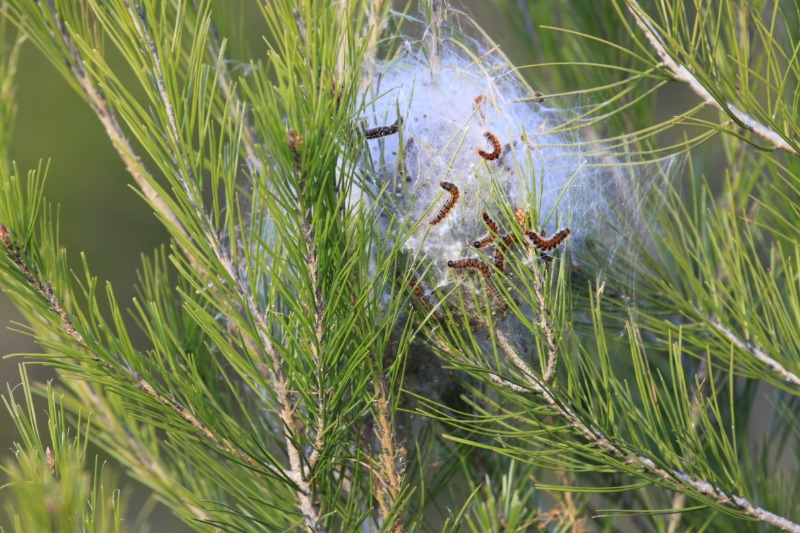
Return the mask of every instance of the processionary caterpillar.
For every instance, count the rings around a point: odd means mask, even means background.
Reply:
[[[494,257],[494,265],[500,272],[504,272],[505,258],[505,253],[509,247],[517,242],[517,236],[512,234],[504,237],[500,244],[497,247]]]
[[[484,282],[488,290],[499,304],[501,308],[505,309],[507,305],[494,285],[491,276],[492,274],[489,265],[478,259],[474,258],[467,258],[469,259],[449,260],[447,264],[450,268],[458,270],[463,269],[477,270],[481,275]]]
[[[424,310],[428,313],[433,312],[433,316],[437,318],[443,318],[440,310],[436,309],[429,295],[422,284],[416,277],[412,275],[409,280],[408,283],[413,292],[414,296],[418,299]]]
[[[484,137],[492,144],[493,148],[493,152],[486,152],[479,148],[477,153],[483,158],[489,161],[493,161],[497,159],[501,155],[502,151],[501,143],[495,135],[488,131],[484,132]]]
[[[453,208],[459,199],[460,193],[458,187],[453,183],[445,181],[441,181],[439,184],[441,188],[450,193],[450,197],[433,218],[428,222],[432,226],[441,222]]]
[[[399,131],[399,126],[402,125],[403,121],[402,117],[398,117],[394,124],[387,126],[381,126],[365,130],[365,135],[366,139],[374,139],[394,134]]]
[[[482,215],[484,222],[489,229],[489,235],[480,240],[473,243],[474,247],[479,249],[486,246],[494,241],[494,237],[498,232],[498,227],[496,223],[485,210]]]
[[[398,172],[406,181],[410,181],[410,177],[408,175],[408,156],[409,152],[413,149],[415,144],[415,140],[413,136],[410,136],[407,140],[404,146],[403,151],[402,158],[397,159]]]
[[[541,250],[552,250],[565,240],[571,233],[569,228],[564,228],[553,235],[553,237],[546,239],[535,232],[531,230],[526,230],[525,235],[529,237],[535,247]]]

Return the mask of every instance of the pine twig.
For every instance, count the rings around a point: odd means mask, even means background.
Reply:
[[[305,520],[306,528],[310,531],[324,531],[322,517],[318,506],[313,500],[310,478],[303,465],[303,454],[301,440],[297,438],[301,433],[294,416],[295,406],[292,400],[289,382],[284,373],[281,359],[267,333],[270,328],[229,255],[225,253],[209,218],[202,210],[202,198],[199,193],[189,164],[185,159],[185,152],[176,120],[175,109],[169,96],[158,50],[147,29],[146,16],[143,12],[137,12],[125,1],[129,16],[153,61],[153,72],[167,117],[169,130],[174,146],[173,154],[178,179],[198,221],[202,223],[206,242],[220,264],[234,282],[237,295],[246,303],[247,309],[256,322],[261,343],[272,364],[273,389],[277,395],[280,406],[280,417],[285,429],[286,452],[289,458],[289,471],[287,475],[297,487],[297,504]],[[181,169],[181,164],[186,170],[186,175]]]
[[[373,386],[376,392],[375,415],[377,422],[376,431],[381,447],[378,470],[372,468],[373,476],[382,475],[380,479],[376,480],[375,490],[381,514],[384,520],[388,520],[395,510],[402,487],[405,468],[405,450],[402,445],[396,444],[392,412],[388,388],[384,377],[378,375],[373,378]],[[400,516],[395,515],[391,529],[392,533],[401,533],[404,529],[403,521]]]
[[[707,380],[711,378],[709,374],[709,367],[706,359],[702,359],[695,373],[698,383],[696,387],[694,397],[692,401],[690,413],[690,423],[693,429],[700,415],[700,411],[703,400],[704,391]],[[686,495],[682,492],[676,492],[672,501],[672,507],[676,512],[670,516],[667,533],[678,533],[680,530],[682,517],[683,513],[680,511],[685,507]]]
[[[558,350],[554,339],[555,339],[553,328],[548,319],[546,314],[548,309],[545,302],[544,293],[542,288],[544,280],[537,268],[533,268],[534,282],[534,291],[539,307],[539,318],[538,325],[545,337],[548,349],[547,359],[547,365],[544,373],[542,379],[545,383],[549,383],[554,377],[557,360]]]
[[[791,384],[800,387],[800,376],[788,370],[765,352],[761,349],[751,344],[745,342],[721,323],[713,314],[709,319],[709,323],[721,334],[730,341],[738,348],[746,352],[767,366],[773,372]]]
[[[81,333],[76,329],[72,320],[49,283],[41,279],[36,272],[25,260],[18,245],[12,240],[10,231],[0,223],[0,242],[6,250],[9,257],[23,275],[27,283],[42,297],[49,307],[57,316],[65,333],[82,349],[88,353],[93,353],[89,345]],[[138,373],[129,368],[122,374],[116,374],[124,380],[135,385],[138,389],[179,415],[182,419],[199,431],[205,438],[217,448],[227,452],[257,469],[267,468],[274,475],[285,477],[283,473],[271,466],[262,464],[224,438],[218,438],[206,425],[187,409],[159,393],[149,382]],[[116,371],[115,367],[107,363],[103,367],[110,371]],[[94,357],[95,361],[100,361],[98,357]]]
[[[149,34],[144,13],[138,13],[125,1],[129,15],[139,34],[140,39],[146,44],[153,60],[153,71],[168,119],[170,131],[176,151],[173,155],[178,171],[178,179],[197,218],[203,225],[203,232],[206,237],[206,242],[226,272],[234,281],[238,296],[246,302],[248,310],[256,321],[262,344],[271,361],[274,381],[274,390],[279,397],[280,409],[280,416],[286,431],[285,437],[286,449],[290,465],[289,477],[297,486],[297,504],[304,517],[306,526],[309,531],[324,531],[320,509],[313,499],[310,477],[303,465],[301,443],[297,437],[302,433],[294,417],[295,406],[291,396],[289,383],[282,369],[282,362],[268,335],[269,327],[258,306],[228,254],[224,252],[215,232],[211,221],[201,208],[202,199],[197,192],[197,187],[189,165],[185,160],[185,153],[177,124],[175,112],[168,93],[157,47]],[[179,168],[182,162],[187,170],[185,177]]]
[[[232,105],[233,118],[232,123],[237,124],[242,123],[242,131],[244,135],[243,144],[244,149],[247,156],[250,161],[256,161],[259,159],[255,149],[255,140],[257,136],[248,118],[244,105]],[[228,70],[223,59],[217,74],[217,84],[221,91],[226,101],[233,100],[241,102],[235,88],[229,78]],[[219,31],[216,25],[210,21],[209,30],[213,43],[209,40],[207,48],[211,56],[219,58],[222,52],[223,47],[219,35]],[[193,1],[195,12],[199,12],[197,1]]]
[[[680,470],[661,468],[648,457],[623,450],[608,440],[602,432],[588,425],[568,406],[557,401],[553,393],[545,383],[529,373],[523,372],[531,390],[542,396],[546,404],[589,442],[626,464],[636,464],[645,472],[669,484],[679,483],[715,500],[719,504],[734,507],[751,517],[787,531],[800,533],[800,525],[755,505],[741,496],[729,495],[722,489],[702,480],[697,479]],[[502,332],[496,331],[498,342],[512,361],[522,361],[522,359]]]
[[[770,144],[775,150],[782,150],[796,156],[800,153],[774,130],[758,121],[729,102],[719,102],[687,68],[672,58],[658,35],[656,30],[636,0],[626,0],[628,10],[634,17],[638,26],[644,33],[650,44],[655,50],[663,65],[676,80],[686,84],[707,104],[731,116],[742,126]]]
[[[176,215],[149,181],[150,174],[146,169],[141,159],[134,150],[123,131],[113,111],[109,106],[104,93],[96,87],[83,66],[84,60],[74,43],[67,29],[61,20],[54,2],[49,2],[50,10],[54,24],[58,29],[59,37],[69,52],[67,63],[75,79],[83,91],[83,96],[104,127],[109,138],[124,164],[126,169],[150,203],[164,218],[182,234],[188,238],[188,233]],[[179,243],[186,256],[198,272],[203,271],[184,247]]]

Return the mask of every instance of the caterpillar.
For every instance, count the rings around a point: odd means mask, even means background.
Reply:
[[[458,270],[465,269],[470,269],[479,271],[482,275],[486,276],[492,274],[487,264],[476,258],[466,258],[468,259],[453,260],[449,260],[446,265],[450,268]]]
[[[435,225],[441,222],[453,208],[459,199],[460,193],[458,187],[451,182],[441,181],[439,184],[441,188],[450,193],[450,197],[446,202],[429,222],[431,226]]]
[[[412,275],[407,283],[412,290],[414,295],[420,303],[427,314],[433,311],[433,316],[438,319],[443,318],[441,311],[436,309],[429,295],[422,284],[416,277]]]
[[[495,135],[488,131],[484,132],[484,138],[492,144],[493,150],[492,152],[486,152],[479,148],[478,153],[483,159],[490,161],[494,161],[501,155],[502,151],[501,143]]]
[[[489,235],[480,240],[473,243],[474,247],[479,249],[489,244],[494,241],[494,237],[498,232],[498,227],[496,223],[485,210],[482,215],[484,222],[489,229]]]
[[[553,237],[546,239],[535,232],[531,230],[526,230],[525,233],[531,240],[535,247],[541,250],[552,250],[565,240],[571,233],[569,228],[564,228],[553,235]]]
[[[499,305],[501,309],[505,309],[507,305],[494,285],[492,278],[492,273],[490,267],[482,261],[476,258],[467,258],[469,259],[449,260],[447,264],[449,268],[458,270],[463,269],[477,270],[480,274],[487,288]]]
[[[365,135],[366,139],[374,139],[394,134],[398,132],[400,125],[402,125],[403,121],[402,117],[398,117],[398,119],[392,125],[388,126],[381,126],[365,130]]]
[[[517,237],[512,234],[504,237],[500,244],[498,245],[494,255],[494,265],[500,272],[504,272],[505,260],[505,253],[509,247],[517,242]]]

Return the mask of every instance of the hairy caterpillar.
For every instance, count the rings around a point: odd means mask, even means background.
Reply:
[[[428,313],[433,312],[433,316],[438,319],[443,318],[442,312],[435,308],[433,302],[421,282],[416,277],[412,275],[407,283],[412,290],[414,295],[420,303],[424,310]]]
[[[562,242],[570,235],[570,228],[564,228],[553,235],[553,237],[546,239],[535,232],[531,230],[526,230],[525,235],[529,237],[535,247],[541,250],[551,250],[558,246]]]
[[[482,215],[484,222],[489,229],[489,235],[480,240],[473,243],[474,248],[481,248],[489,244],[494,241],[494,237],[498,232],[498,227],[496,223],[485,210]]]
[[[453,208],[459,199],[460,193],[458,187],[452,183],[445,181],[441,181],[439,184],[441,188],[450,193],[450,197],[433,218],[428,222],[432,226],[441,222]]]
[[[509,247],[517,242],[517,238],[514,234],[505,236],[498,246],[494,256],[494,265],[500,272],[504,272],[505,260],[505,253]]]
[[[463,269],[476,270],[480,273],[485,284],[488,290],[503,309],[507,307],[507,305],[493,283],[491,269],[486,263],[476,258],[468,258],[457,260],[449,260],[447,264],[449,268],[458,270]]]
[[[398,132],[401,124],[402,126],[403,120],[400,116],[392,125],[388,126],[381,126],[365,130],[365,135],[366,139],[374,139],[394,134]]]
[[[495,135],[488,131],[484,132],[484,137],[492,144],[493,150],[492,152],[486,152],[479,148],[477,153],[483,158],[489,161],[493,161],[497,159],[501,155],[502,151],[501,143]]]

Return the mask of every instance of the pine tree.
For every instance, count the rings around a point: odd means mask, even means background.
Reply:
[[[6,504],[13,531],[135,530],[109,468],[87,467],[91,439],[191,527],[200,530],[461,531],[596,530],[631,526],[643,531],[800,529],[797,398],[800,391],[800,251],[796,221],[800,178],[798,151],[799,10],[779,1],[610,2],[604,12],[588,3],[495,4],[535,57],[518,69],[469,15],[441,1],[423,2],[419,12],[378,0],[323,2],[272,1],[261,3],[262,49],[244,56],[241,33],[229,22],[232,3],[216,1],[8,0],[2,3],[3,43],[11,23],[20,37],[0,57],[0,281],[44,352],[25,359],[58,370],[57,385],[31,385],[21,364],[22,387],[4,396],[20,439],[4,463]],[[47,165],[28,171],[12,165],[15,63],[24,40],[39,49],[96,115],[140,195],[169,234],[169,243],[143,258],[134,301],[120,303],[109,283],[101,290],[87,263],[71,265],[60,243],[57,212],[42,194]],[[678,114],[663,118],[658,101],[678,86],[688,95]],[[48,432],[41,432],[33,404],[34,390],[47,398]],[[747,425],[767,410],[772,422],[765,434],[752,437]]]

